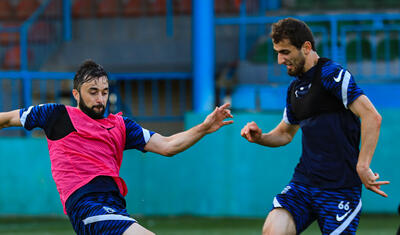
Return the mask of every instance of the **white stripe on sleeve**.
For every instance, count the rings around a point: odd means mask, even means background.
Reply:
[[[348,87],[350,81],[351,75],[348,71],[346,71],[342,82],[342,100],[344,105],[347,110],[348,106],[347,108],[348,103],[348,99],[347,95]]]
[[[143,134],[143,136],[146,144],[149,140],[150,138],[150,132],[146,129],[142,128]]]
[[[288,124],[291,124],[288,119],[287,114],[287,110],[285,107],[283,114],[283,121]]]
[[[34,106],[31,106],[27,109],[29,110],[24,111],[20,118],[20,121],[23,127],[25,125],[26,119],[28,115],[31,111],[33,107]]]

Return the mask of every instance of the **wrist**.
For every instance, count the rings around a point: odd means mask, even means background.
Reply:
[[[356,166],[357,171],[362,171],[366,170],[370,168],[368,163],[364,162],[358,162]]]
[[[261,145],[261,138],[255,138],[257,139],[253,139],[253,142],[257,144]]]
[[[206,134],[207,134],[208,127],[207,126],[204,122],[198,125],[198,130],[200,133],[205,135]]]
[[[262,132],[261,134],[256,136],[258,137],[254,139],[254,143],[256,143],[262,145],[264,144],[262,143],[263,141],[262,142],[263,136]]]

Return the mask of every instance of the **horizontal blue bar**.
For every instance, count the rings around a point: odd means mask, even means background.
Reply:
[[[183,79],[191,79],[192,77],[192,73],[189,73],[172,72],[168,73],[109,73],[109,77],[112,79],[126,80],[137,79],[147,79],[151,80],[154,79],[158,80],[167,79],[167,80],[172,79],[178,79],[176,80]]]
[[[0,71],[0,79],[11,78],[19,79],[22,78],[46,79],[72,79],[75,75],[75,73],[69,72],[43,72],[23,71]]]
[[[182,116],[134,116],[134,119],[140,121],[157,121],[162,120],[164,123],[164,121],[168,122],[179,121],[183,121],[184,119],[184,117]]]
[[[140,80],[144,79],[149,80],[168,80],[172,79],[177,80],[184,80],[193,78],[191,73],[182,73],[176,72],[178,73],[109,73],[110,79],[127,80]],[[45,72],[23,71],[0,71],[0,79],[8,78],[13,78],[18,79],[23,78],[46,79],[72,79],[76,74],[72,72]]]
[[[396,31],[400,31],[400,25],[385,25],[381,26],[369,25],[344,25],[346,26],[342,26],[341,30],[344,31],[359,31],[357,32],[364,31],[392,31],[390,30]]]
[[[334,20],[339,21],[349,21],[372,20],[396,20],[400,19],[400,14],[393,13],[377,14],[360,13],[358,14],[336,14],[332,15],[328,14],[324,15],[298,15],[276,16],[258,16],[224,17],[216,17],[214,22],[218,25],[237,24],[254,24],[273,23],[281,19],[289,17],[295,17],[302,20],[309,22],[326,21]]]
[[[312,32],[318,32],[322,33],[327,34],[328,32],[327,28],[322,26],[311,26]]]

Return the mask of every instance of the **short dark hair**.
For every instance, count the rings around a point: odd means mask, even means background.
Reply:
[[[275,44],[285,39],[288,39],[292,45],[299,49],[301,48],[304,42],[308,41],[311,43],[313,51],[316,51],[315,46],[314,36],[313,36],[312,32],[306,23],[300,20],[293,18],[286,18],[272,24],[272,30],[270,36]]]
[[[93,81],[91,80],[104,76],[106,76],[108,80],[108,75],[107,73],[102,66],[98,64],[91,60],[85,60],[80,66],[77,72],[74,77],[73,84],[73,88],[79,91],[83,83]]]

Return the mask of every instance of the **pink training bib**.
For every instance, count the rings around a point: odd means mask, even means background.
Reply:
[[[127,188],[123,179],[119,177],[119,173],[122,161],[126,137],[125,126],[123,119],[120,115],[116,115],[110,114],[107,118],[95,120],[91,118],[77,108],[66,106],[71,121],[76,131],[59,140],[53,140],[47,139],[51,163],[52,174],[56,184],[65,213],[65,202],[72,193],[89,182],[94,178],[101,175],[113,177],[122,195],[126,196],[127,192]]]

